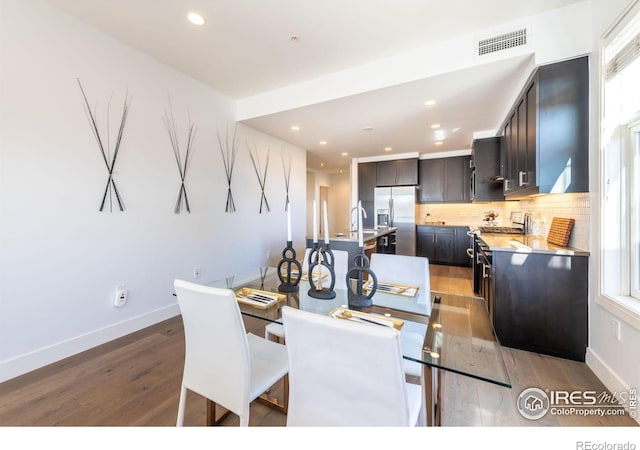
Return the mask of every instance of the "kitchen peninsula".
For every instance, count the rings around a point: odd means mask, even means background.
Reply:
[[[502,234],[482,233],[475,239],[479,241],[479,256],[475,262],[475,277],[480,279],[480,295],[485,298],[496,333],[502,345],[584,362],[588,339],[588,276],[589,252],[574,248],[557,246],[547,242],[544,237],[518,234]]]
[[[397,227],[379,227],[376,229],[363,229],[363,241],[366,254],[375,253],[388,253],[395,254],[395,243]],[[358,234],[356,230],[352,232],[344,232],[336,233],[331,235],[329,241],[331,249],[347,251],[349,254],[349,262],[353,261],[358,249]],[[306,243],[307,248],[313,248],[313,238],[307,236]]]

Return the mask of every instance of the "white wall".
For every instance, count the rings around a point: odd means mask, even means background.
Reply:
[[[289,152],[293,159],[291,189],[294,245],[304,249],[306,168],[306,151],[244,126],[239,127],[239,148],[233,182],[237,213],[225,214],[226,180],[215,131],[234,123],[234,101],[192,79],[75,20],[39,1],[1,0],[0,19],[0,382],[179,313],[172,291],[173,278],[191,279],[194,266],[202,267],[201,282],[262,264],[268,255],[278,255],[286,242],[285,184],[279,152]],[[125,212],[97,212],[106,181],[106,170],[85,115],[76,77],[81,80],[91,104],[102,120],[111,95],[111,130],[116,130],[125,91],[131,96],[131,107],[115,171],[115,180],[125,202]],[[173,214],[179,184],[177,166],[162,119],[170,94],[175,118],[184,139],[188,110],[197,128],[193,161],[186,182],[192,213]],[[271,151],[266,193],[272,212],[259,214],[260,188],[248,155],[247,143],[255,143],[265,160],[268,147]],[[129,303],[119,310],[112,306],[114,291],[117,284],[127,284]]]
[[[590,321],[589,334],[589,347],[587,355],[587,363],[611,390],[618,392],[640,385],[640,331],[634,326],[624,320],[624,316],[610,312],[598,303],[599,287],[598,283],[601,245],[599,233],[595,232],[591,234],[591,283],[589,317]],[[591,221],[592,230],[598,230],[600,221],[600,204],[599,125],[600,104],[599,41],[606,31],[631,2],[630,0],[592,0],[593,45],[594,51],[591,60],[591,125],[590,139]],[[614,333],[614,320],[620,323],[621,340],[617,340]]]
[[[589,34],[590,2],[586,0],[561,8],[552,10],[498,26],[421,47],[364,64],[243,99],[238,102],[238,120],[244,120],[266,114],[293,109],[317,103],[448,73],[522,55],[535,54],[535,64],[539,65],[590,52]],[[528,41],[526,45],[481,56],[477,56],[477,44],[478,40],[523,28],[527,28]],[[558,33],[562,33],[562,38],[558,40]]]

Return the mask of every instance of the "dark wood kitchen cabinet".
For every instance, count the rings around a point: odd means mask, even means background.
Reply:
[[[589,184],[588,172],[589,122],[589,87],[588,56],[537,67],[500,129],[504,140],[504,194],[507,199],[516,199],[543,193],[561,193],[588,192]]]
[[[366,212],[366,218],[363,218],[363,225],[366,227],[374,227],[374,191],[376,186],[377,168],[375,161],[368,163],[358,163],[358,198],[362,203],[362,205]],[[354,221],[355,219],[355,212],[353,212]]]
[[[470,156],[459,156],[446,158],[424,159],[419,161],[419,186],[418,203],[453,203],[470,202],[470,185],[471,181]]]
[[[493,325],[501,345],[584,362],[588,338],[588,256],[562,255],[539,253],[518,253],[502,251],[492,251],[491,273],[493,282]]]
[[[430,263],[448,265],[470,266],[470,259],[467,253],[470,243],[470,239],[467,235],[468,227],[417,225],[417,242],[416,255],[427,257]]]
[[[424,159],[419,161],[419,178],[418,201],[420,203],[444,202],[444,158],[438,158],[436,159]]]
[[[418,185],[418,158],[408,158],[410,159],[405,159],[386,161],[380,161],[376,163],[377,174],[376,179],[376,185],[381,187],[392,186],[397,186]]]
[[[502,174],[501,161],[501,152],[503,139],[499,137],[475,139],[472,144],[472,150],[471,163],[472,167],[471,188],[471,201],[504,201],[503,182],[504,178]]]

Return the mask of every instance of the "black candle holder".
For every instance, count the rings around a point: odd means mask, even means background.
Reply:
[[[311,297],[318,299],[330,300],[335,298],[336,294],[334,290],[335,283],[334,255],[327,243],[324,247],[318,245],[318,243],[314,243],[314,247],[309,254],[308,263],[308,276],[310,287],[308,294]],[[322,286],[322,265],[328,269],[331,281],[328,288]],[[318,283],[314,282],[313,277],[313,270],[320,265]]]
[[[365,255],[363,247],[359,247],[358,252],[353,260],[353,266],[350,267],[346,275],[346,281],[348,292],[348,302],[350,307],[359,309],[372,306],[372,298],[376,291],[378,283],[376,275],[369,267],[369,258]],[[367,294],[364,293],[364,275],[367,274],[372,280],[370,292]],[[355,277],[355,291],[352,285],[351,280],[352,273]]]
[[[287,241],[287,245],[282,252],[282,258],[277,267],[278,276],[281,282],[279,286],[278,290],[282,292],[297,292],[299,288],[298,284],[299,284],[302,274],[302,269],[301,265],[296,258],[296,252],[292,245],[292,241]],[[297,267],[297,275],[292,274],[292,266]],[[286,266],[285,275],[283,277],[283,266]]]

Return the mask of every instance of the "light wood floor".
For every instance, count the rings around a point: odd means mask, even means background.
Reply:
[[[6,382],[0,385],[0,426],[175,426],[184,352],[182,320],[177,317]],[[530,421],[520,416],[515,407],[517,397],[524,388],[536,386],[543,389],[584,390],[604,391],[604,387],[585,364],[513,349],[504,348],[504,356],[514,388],[509,389],[450,373],[443,374],[443,410],[442,421],[444,426],[636,426],[635,422],[627,417],[609,417],[547,416],[539,421]],[[433,289],[463,294],[472,294],[471,269],[431,265],[431,280]],[[255,401],[251,408],[250,426],[285,426],[286,416]],[[187,401],[185,425],[203,425],[205,421],[205,400],[192,392]],[[262,335],[261,324],[247,322],[248,330]],[[238,426],[238,418],[231,414],[222,425]]]

